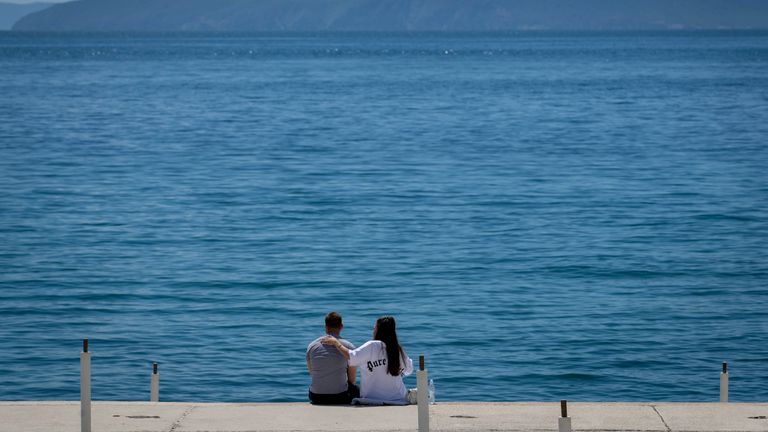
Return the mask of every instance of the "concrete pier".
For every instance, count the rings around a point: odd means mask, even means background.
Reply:
[[[94,402],[92,406],[93,430],[99,432],[185,432],[372,431],[417,431],[417,406],[393,407],[312,406],[307,403],[281,403],[277,404],[247,403],[237,404],[121,402]],[[768,431],[768,403],[569,403],[568,412],[574,431],[606,432],[633,431],[674,432],[678,431],[717,432],[735,432]],[[560,413],[560,403],[439,403],[430,407],[430,425],[432,431],[557,431]],[[78,402],[0,402],[0,432],[76,432],[80,430],[80,407]]]

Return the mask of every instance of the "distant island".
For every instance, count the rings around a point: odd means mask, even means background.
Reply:
[[[683,29],[768,29],[768,0],[81,0],[52,6],[24,17],[13,26],[13,30],[24,31],[501,31],[524,30],[658,30]]]
[[[22,4],[6,3],[0,2],[0,30],[10,30],[16,21],[25,16],[31,13],[50,7],[51,3],[40,3]]]

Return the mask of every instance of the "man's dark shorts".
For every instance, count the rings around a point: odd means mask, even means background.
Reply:
[[[337,394],[316,394],[309,391],[309,398],[312,404],[317,405],[347,405],[351,403],[352,399],[360,397],[360,390],[358,386],[354,384],[348,384],[348,388],[347,391]]]

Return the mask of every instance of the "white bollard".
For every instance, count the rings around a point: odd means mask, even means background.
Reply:
[[[419,432],[429,432],[429,399],[428,372],[425,368],[424,363],[424,356],[419,356],[419,370],[417,373],[417,390],[418,428]]]
[[[720,403],[727,403],[729,398],[729,375],[728,371],[727,362],[723,362],[722,369],[720,376]]]
[[[81,432],[91,432],[91,354],[88,350],[88,339],[83,339],[83,351],[81,354],[81,386],[80,390],[81,396]]]
[[[561,416],[558,422],[558,432],[572,432],[571,418],[568,417],[567,408],[567,400],[561,400]]]
[[[160,379],[158,369],[158,364],[153,362],[153,371],[151,376],[150,395],[150,402],[159,402],[159,385]]]

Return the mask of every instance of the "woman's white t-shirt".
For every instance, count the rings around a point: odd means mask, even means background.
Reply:
[[[388,374],[386,346],[383,341],[373,340],[367,342],[355,350],[350,351],[349,365],[358,367],[361,372],[361,383],[360,398],[378,401],[401,403],[406,400],[406,389],[401,377],[409,375],[413,372],[413,361],[406,356],[400,358],[400,375],[394,376]]]

